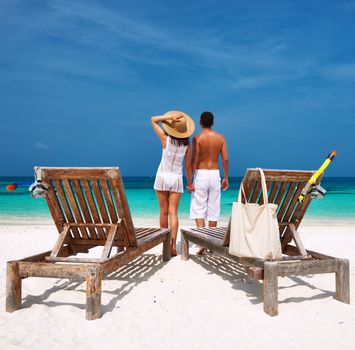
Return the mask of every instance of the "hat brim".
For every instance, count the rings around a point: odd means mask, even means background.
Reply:
[[[178,113],[184,116],[186,120],[186,132],[179,132],[169,125],[163,122],[162,126],[166,133],[171,136],[177,138],[187,138],[191,136],[194,132],[195,128],[195,126],[194,122],[190,116],[183,112],[179,111],[169,111],[164,114],[164,116],[169,116],[169,115]]]

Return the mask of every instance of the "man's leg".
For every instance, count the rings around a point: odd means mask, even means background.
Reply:
[[[202,218],[198,218],[196,219],[195,220],[196,226],[199,227],[205,227],[205,220]]]
[[[219,172],[216,172],[211,180],[211,186],[209,192],[208,200],[207,205],[207,215],[208,223],[209,227],[217,227],[217,223],[219,218],[220,213],[220,209],[221,187],[221,182],[219,174]]]
[[[217,221],[209,221],[208,223],[210,228],[215,227],[217,227]]]
[[[195,178],[194,182],[195,190],[192,194],[190,212],[190,217],[195,220],[196,226],[200,228],[205,227],[205,218],[207,210],[208,192],[208,182],[209,184],[208,177],[206,180],[201,172],[198,172]],[[202,255],[206,249],[202,247],[197,253],[197,255]]]
[[[205,220],[203,219],[195,219],[196,225],[196,226],[200,228],[205,227]],[[196,254],[199,255],[203,255],[206,250],[206,248],[205,247],[201,247],[197,252]]]

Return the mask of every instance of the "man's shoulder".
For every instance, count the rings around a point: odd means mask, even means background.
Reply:
[[[204,140],[208,141],[211,137],[215,139],[217,139],[223,142],[225,141],[225,137],[220,133],[217,132],[213,130],[210,130],[209,133],[205,133],[201,132],[201,133],[195,135],[194,138],[196,141],[200,141]]]
[[[193,136],[195,137],[192,137],[196,140],[198,140],[203,136],[202,133],[199,133]]]
[[[225,141],[225,139],[224,135],[218,132],[214,131],[213,132],[217,138],[218,138],[222,141]]]

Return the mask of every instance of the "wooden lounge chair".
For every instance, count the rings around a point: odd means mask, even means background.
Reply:
[[[215,253],[220,254],[244,265],[249,277],[258,280],[263,280],[264,311],[271,316],[278,315],[278,276],[319,274],[326,273],[336,273],[336,290],[335,299],[345,303],[350,303],[349,280],[349,261],[345,259],[339,259],[305,249],[297,230],[311,201],[311,196],[307,195],[302,203],[298,203],[298,198],[303,188],[314,172],[310,171],[264,170],[268,189],[268,196],[269,202],[278,204],[278,219],[283,256],[282,260],[274,261],[268,261],[260,259],[242,258],[229,254],[230,222],[227,228],[200,228],[182,229],[182,259],[186,261],[189,257],[189,242],[211,249]],[[263,204],[259,172],[255,169],[247,169],[243,182],[248,202]]]
[[[86,280],[86,318],[90,320],[101,317],[101,285],[103,276],[109,274],[158,244],[163,243],[163,261],[170,260],[171,229],[151,228],[134,228],[119,168],[50,168],[42,167],[42,183],[48,187],[46,201],[59,233],[58,238],[52,250],[17,261],[8,261],[7,269],[6,312],[13,312],[21,307],[21,280],[28,277],[81,278]],[[87,253],[92,247],[103,246],[101,257],[95,259],[87,257],[71,257],[79,253]],[[111,255],[112,247],[117,247],[117,252]]]

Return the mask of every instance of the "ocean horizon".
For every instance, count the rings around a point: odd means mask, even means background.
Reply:
[[[34,181],[32,176],[0,177],[0,225],[9,224],[50,224],[52,221],[45,199],[33,199],[28,189],[28,184]],[[314,199],[311,204],[304,219],[309,222],[319,222],[336,221],[337,223],[355,221],[355,177],[325,177],[322,182],[322,186],[328,191],[323,199]],[[146,177],[128,176],[123,178],[124,184],[133,219],[137,220],[141,223],[146,220],[150,222],[154,221],[158,222],[159,212],[159,208],[155,193],[153,189],[154,177]],[[232,204],[236,199],[242,177],[231,177],[229,191],[222,192],[221,201],[221,222],[226,222],[230,215]],[[179,217],[182,224],[193,224],[189,217],[190,194],[185,190],[180,202],[179,213]],[[12,183],[18,183],[19,185],[15,191],[10,191],[6,190],[6,186]]]

